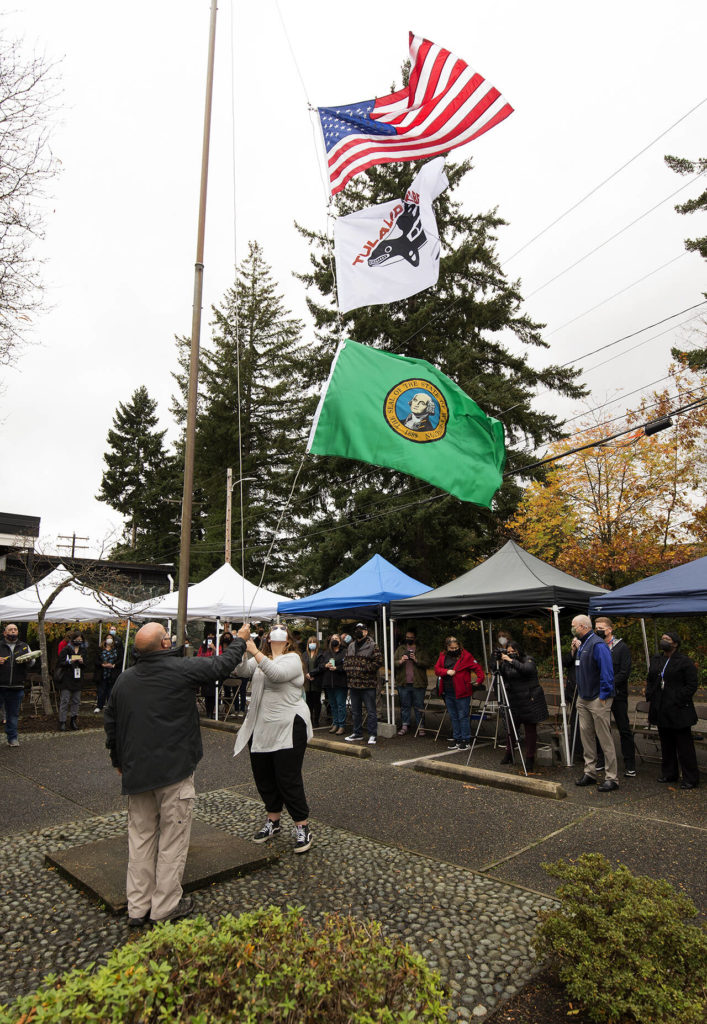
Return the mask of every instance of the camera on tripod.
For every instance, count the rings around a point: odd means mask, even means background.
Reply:
[[[493,659],[497,662],[500,662],[503,654],[508,653],[504,649],[498,648],[493,651],[492,654]]]

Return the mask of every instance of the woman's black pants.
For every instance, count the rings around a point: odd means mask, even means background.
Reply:
[[[254,781],[268,813],[280,813],[284,805],[294,822],[306,821],[309,816],[309,809],[305,794],[302,777],[302,766],[307,743],[307,729],[304,720],[298,715],[294,718],[292,735],[293,743],[292,749],[284,749],[266,753],[249,753]]]

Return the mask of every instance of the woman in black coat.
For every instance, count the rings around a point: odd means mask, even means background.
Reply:
[[[699,720],[692,700],[698,684],[696,665],[690,658],[679,652],[680,638],[676,631],[662,634],[659,644],[662,653],[652,658],[649,667],[645,695],[650,704],[649,723],[657,725],[661,744],[662,774],[658,779],[659,783],[677,782],[682,767],[681,789],[693,789],[699,784],[699,774],[696,754],[691,728]]]
[[[539,682],[536,665],[532,658],[526,656],[517,642],[510,640],[505,651],[501,656],[500,669],[505,685],[511,712],[517,732],[521,724],[524,726],[525,742],[525,758],[526,770],[533,770],[537,743],[537,723],[549,718],[544,692]],[[501,764],[512,764],[512,747],[513,741],[512,730],[507,734],[506,752]]]

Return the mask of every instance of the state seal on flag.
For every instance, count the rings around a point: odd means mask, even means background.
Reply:
[[[427,443],[439,440],[445,435],[449,418],[449,409],[443,394],[436,386],[424,379],[407,379],[399,383],[389,390],[384,401],[384,416],[387,423],[397,434],[415,443]]]

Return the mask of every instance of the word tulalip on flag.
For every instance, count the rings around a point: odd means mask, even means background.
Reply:
[[[375,164],[422,159],[442,154],[474,140],[509,116],[513,109],[499,92],[465,62],[447,50],[410,32],[410,54],[412,66],[408,87],[379,98],[347,105],[318,108],[327,156],[331,195],[338,193],[351,178]]]
[[[312,425],[307,450],[315,454],[339,456],[397,470],[424,480],[465,501],[488,507],[501,484],[505,458],[503,424],[486,414],[457,384],[428,362],[368,347],[348,339],[340,343]]]
[[[436,284],[439,276],[440,244],[432,201],[448,186],[443,156],[425,163],[413,180],[404,197],[363,209],[337,219],[334,230],[337,287],[339,311],[345,312],[361,306],[392,302],[406,298]]]

